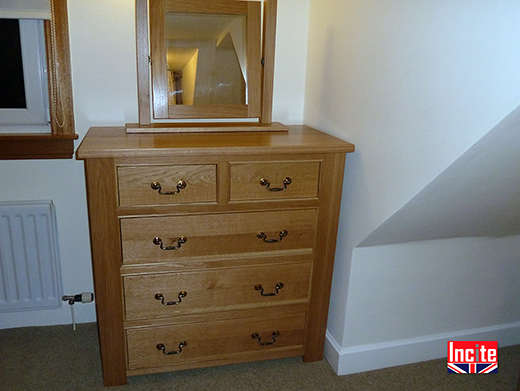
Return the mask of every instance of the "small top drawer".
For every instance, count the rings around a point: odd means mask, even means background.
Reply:
[[[216,165],[162,165],[158,166],[124,166],[118,167],[118,181],[119,203],[122,206],[167,204],[209,202],[216,202]]]
[[[320,162],[314,161],[293,161],[289,162],[267,162],[231,163],[231,182],[230,201],[255,200],[293,199],[296,198],[315,198],[318,194],[318,185],[320,166]]]

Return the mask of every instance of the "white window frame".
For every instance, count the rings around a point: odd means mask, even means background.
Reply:
[[[45,47],[45,39],[43,25],[43,20],[27,19],[19,19],[20,25],[20,34],[23,66],[26,107],[25,109],[0,109],[0,133],[34,133],[51,134],[48,87],[48,80]]]

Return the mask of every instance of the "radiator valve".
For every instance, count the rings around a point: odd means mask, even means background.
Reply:
[[[89,292],[82,292],[84,293],[73,295],[66,295],[62,296],[62,300],[64,301],[68,301],[68,305],[72,305],[77,302],[86,303],[91,303],[93,300],[93,293]]]
[[[62,296],[62,301],[68,301],[69,306],[70,305],[72,321],[73,326],[73,330],[76,330],[76,327],[74,311],[74,307],[73,305],[77,302],[86,303],[90,303],[92,302],[94,297],[93,293],[89,292],[82,292],[84,293],[73,295],[66,295]]]

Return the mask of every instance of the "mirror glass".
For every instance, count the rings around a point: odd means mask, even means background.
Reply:
[[[188,13],[166,12],[165,19],[165,31],[167,66],[168,105],[204,105],[225,104],[230,105],[247,104],[247,73],[246,64],[247,52],[246,29],[246,15]]]
[[[140,124],[151,124],[152,120],[179,119],[223,119],[258,118],[260,123],[271,123],[272,82],[274,69],[274,44],[276,9],[276,0],[255,1],[219,0],[136,0],[138,68],[139,74]],[[262,40],[262,3],[269,12],[265,13],[264,22],[268,28],[263,32],[268,39]]]

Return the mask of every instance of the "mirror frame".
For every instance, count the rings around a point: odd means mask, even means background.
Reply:
[[[154,120],[175,119],[201,119],[258,118],[259,124],[271,125],[274,72],[274,56],[276,25],[277,0],[264,0],[263,37],[261,22],[261,3],[257,1],[227,0],[136,0],[136,28],[139,116],[139,126],[153,126]],[[166,43],[164,29],[149,29],[149,19],[154,26],[164,26],[165,11],[178,12],[246,15],[247,35],[247,85],[248,105],[202,105],[198,106],[188,105],[168,105],[168,93],[166,81],[166,62],[160,59],[166,56]]]

